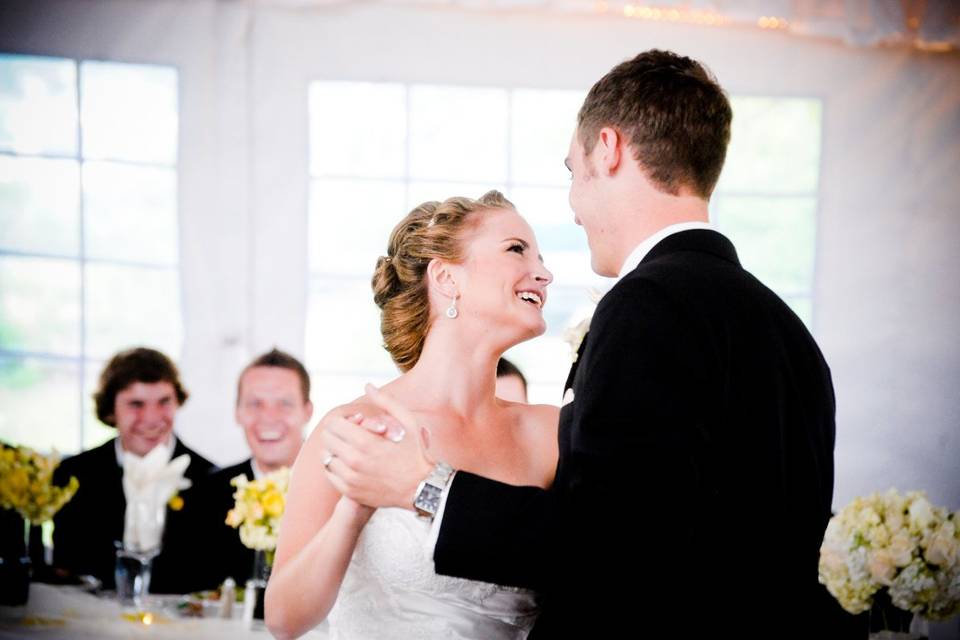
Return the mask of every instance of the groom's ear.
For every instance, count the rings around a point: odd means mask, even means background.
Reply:
[[[447,298],[452,298],[458,294],[457,285],[450,263],[435,257],[429,263],[427,269],[427,278],[429,288],[439,294]]]
[[[621,164],[622,156],[625,140],[618,130],[612,127],[603,127],[598,134],[598,140],[594,152],[600,171],[604,175],[611,175],[615,173]]]

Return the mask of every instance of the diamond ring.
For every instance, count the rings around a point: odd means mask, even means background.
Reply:
[[[331,464],[335,457],[335,455],[331,453],[328,453],[324,458],[322,461],[323,466],[328,469],[329,469],[329,465]]]

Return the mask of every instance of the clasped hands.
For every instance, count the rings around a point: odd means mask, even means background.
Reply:
[[[413,414],[389,395],[368,384],[365,388],[365,401],[380,411],[375,415],[365,412],[349,414],[346,409],[330,411],[319,424],[321,441],[326,452],[323,461],[329,480],[339,492],[357,504],[371,508],[396,507],[414,510],[413,501],[419,483],[432,472],[435,462],[428,456],[429,432],[418,424]]]

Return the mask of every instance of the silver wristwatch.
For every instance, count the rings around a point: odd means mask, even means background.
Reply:
[[[439,461],[434,468],[430,475],[418,485],[413,504],[419,516],[426,518],[432,521],[439,509],[442,494],[455,471],[447,464]]]

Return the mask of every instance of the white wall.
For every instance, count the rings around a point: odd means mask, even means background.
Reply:
[[[740,94],[816,96],[825,101],[814,330],[833,371],[838,400],[836,505],[841,506],[855,495],[891,486],[926,489],[937,503],[960,509],[960,331],[960,180],[960,55],[925,54],[898,49],[852,49],[837,43],[751,29],[650,23],[617,18],[533,14],[487,14],[358,4],[318,10],[248,10],[236,2],[120,0],[51,0],[7,4],[0,15],[0,50],[175,64],[181,71],[180,196],[185,333],[181,364],[193,396],[179,420],[184,438],[221,463],[246,455],[231,414],[235,375],[249,356],[275,344],[302,354],[306,282],[307,121],[306,84],[310,79],[349,79],[585,89],[618,61],[651,46],[672,49],[707,62],[730,92]]]

